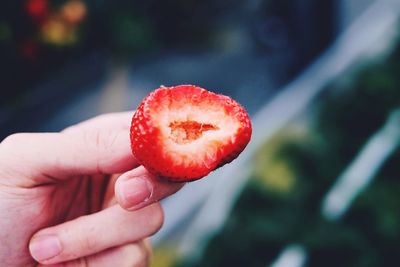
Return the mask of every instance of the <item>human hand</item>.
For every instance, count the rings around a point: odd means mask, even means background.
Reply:
[[[163,221],[163,213],[158,201],[180,189],[182,184],[164,182],[158,179],[141,167],[130,152],[129,130],[131,113],[118,113],[100,116],[69,128],[60,133],[25,133],[12,135],[0,143],[0,213],[3,217],[0,221],[0,261],[3,266],[35,266],[39,263],[53,265],[62,262],[66,266],[148,266],[149,248],[144,239],[159,230]]]

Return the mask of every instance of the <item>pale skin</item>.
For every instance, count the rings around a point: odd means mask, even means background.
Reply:
[[[104,266],[135,267],[149,266],[150,248],[147,238],[159,230],[164,220],[162,209],[158,201],[178,191],[184,184],[167,182],[147,172],[133,157],[130,149],[129,130],[132,112],[103,115],[71,127],[59,133],[26,133],[11,135],[0,143],[0,263],[4,266],[65,266],[69,267],[82,266]]]

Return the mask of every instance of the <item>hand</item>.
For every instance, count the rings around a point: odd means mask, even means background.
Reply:
[[[0,261],[3,266],[35,266],[39,263],[49,265],[63,262],[65,266],[148,266],[149,247],[145,239],[158,231],[163,222],[163,213],[158,201],[180,189],[182,184],[170,183],[159,180],[141,167],[132,155],[130,149],[129,132],[131,113],[121,113],[100,116],[67,129],[60,133],[26,133],[11,135],[0,144]]]

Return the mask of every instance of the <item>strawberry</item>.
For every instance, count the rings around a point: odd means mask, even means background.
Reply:
[[[137,159],[149,172],[175,182],[185,182],[200,179],[219,167],[234,160],[244,149],[250,140],[252,131],[250,119],[244,108],[230,97],[210,92],[202,88],[191,85],[181,85],[173,87],[162,87],[154,91],[143,100],[133,116],[130,135],[132,152]]]

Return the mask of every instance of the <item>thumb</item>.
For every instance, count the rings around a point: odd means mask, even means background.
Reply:
[[[108,174],[125,172],[139,165],[130,151],[129,130],[89,130],[81,132],[77,131],[61,133],[24,133],[12,135],[4,140],[0,145],[0,164],[5,162],[6,173],[17,173],[26,179],[20,179],[16,181],[15,177],[10,177],[10,181],[14,184],[21,183],[17,186],[31,187],[39,184],[52,182],[73,176],[80,175]]]

